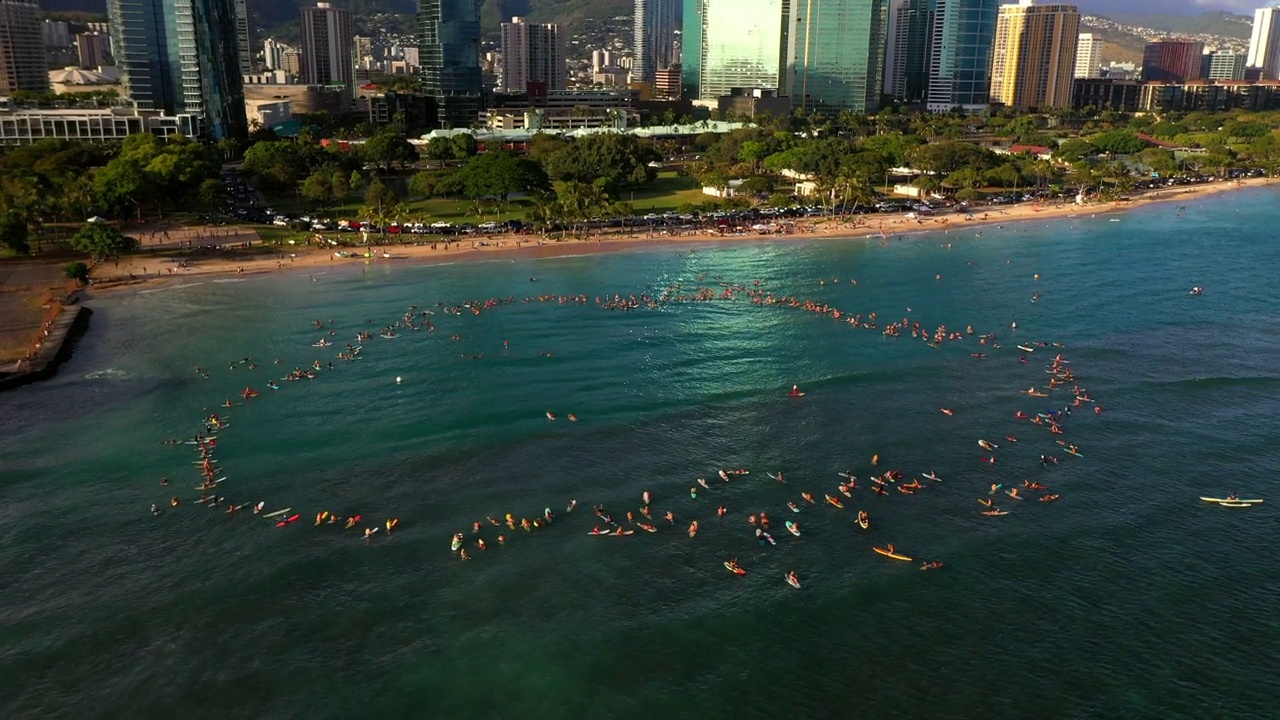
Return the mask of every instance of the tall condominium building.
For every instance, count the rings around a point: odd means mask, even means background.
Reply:
[[[1147,81],[1181,83],[1191,80],[1199,79],[1204,45],[1201,41],[1160,39],[1145,45],[1142,66],[1142,80]]]
[[[795,47],[791,32],[795,21],[791,5],[810,0],[685,0],[685,19],[682,29],[682,69],[686,98],[709,100],[730,95],[734,89],[774,90],[778,96],[790,96]]]
[[[885,29],[888,7],[888,0],[800,0],[794,7],[794,77],[792,81],[793,105],[804,109],[845,110],[861,113],[875,113],[879,108],[882,91],[885,50]]]
[[[253,57],[251,41],[249,0],[234,0],[235,14],[235,24],[238,54],[241,73],[246,74],[253,72]]]
[[[272,38],[268,38],[263,41],[263,64],[267,70],[276,70],[283,69],[283,53],[291,47]]]
[[[25,91],[47,91],[49,87],[47,57],[45,52],[44,29],[40,19],[40,9],[36,0],[0,0],[0,92]]]
[[[109,49],[108,36],[98,32],[79,33],[75,37],[79,64],[80,68],[96,68],[108,64]]]
[[[484,99],[480,58],[480,37],[479,0],[419,0],[417,17],[420,75],[424,93],[436,99],[440,124],[450,127],[469,127],[478,121],[478,116],[484,105]]]
[[[320,2],[314,7],[300,7],[300,31],[302,59],[302,81],[309,85],[343,86],[353,93],[355,86],[353,66],[353,39],[350,14],[348,10],[334,7],[326,2]]]
[[[634,81],[653,82],[657,69],[666,68],[678,61],[675,48],[676,0],[634,0],[634,25],[633,42],[634,60],[631,77]]]
[[[62,21],[46,20],[42,22],[42,33],[44,45],[48,47],[65,47],[70,45],[72,36],[69,23]]]
[[[1077,40],[1076,59],[1074,74],[1074,78],[1093,78],[1101,76],[1101,64],[1102,42],[1101,38],[1091,33],[1080,33]]]
[[[1260,69],[1263,78],[1270,80],[1280,79],[1280,6],[1256,9],[1246,64],[1250,68]]]
[[[929,85],[926,98],[928,109],[932,111],[947,111],[955,109],[977,111],[987,107],[990,81],[991,55],[998,13],[998,0],[937,0],[930,51]]]
[[[1227,51],[1213,51],[1202,54],[1200,77],[1204,79],[1211,80],[1239,81],[1245,79],[1246,55]]]
[[[1019,0],[1019,4],[1002,6],[999,11],[992,60],[990,100],[1011,107],[1023,108],[1044,107],[1069,107],[1071,103],[1071,88],[1075,67],[1080,15],[1075,6],[1059,4],[1036,5],[1034,0]]]
[[[510,23],[501,23],[502,75],[502,87],[509,92],[527,92],[530,83],[545,85],[546,90],[565,90],[567,73],[565,61],[564,39],[557,24],[528,23],[523,17],[513,17]]]
[[[113,54],[127,94],[141,109],[164,109],[168,114],[193,117],[199,124],[188,131],[212,140],[247,136],[247,123],[235,28],[234,0],[107,0]]]
[[[886,30],[886,45],[884,79],[884,94],[901,101],[918,102],[924,99],[928,81],[928,67],[932,37],[932,29],[936,0],[890,0]]]

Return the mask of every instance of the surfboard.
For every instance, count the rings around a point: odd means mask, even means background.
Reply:
[[[289,512],[293,508],[287,508],[280,510],[276,511],[262,515],[262,517],[267,518],[275,517]]]

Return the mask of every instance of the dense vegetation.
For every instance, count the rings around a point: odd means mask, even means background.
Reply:
[[[722,201],[694,193],[681,203],[683,210],[762,204],[778,207],[803,202],[840,210],[864,209],[895,185],[909,183],[923,191],[969,200],[1016,191],[1123,193],[1145,176],[1220,175],[1235,167],[1280,172],[1280,113],[1183,113],[1132,117],[1113,112],[1063,111],[1037,115],[1005,112],[983,116],[903,114],[890,110],[873,117],[847,113],[755,118],[755,124],[729,133],[653,141],[609,132],[570,140],[537,134],[520,154],[479,146],[470,135],[436,138],[416,149],[394,124],[358,142],[321,144],[323,117],[294,139],[277,138],[268,130],[258,130],[243,155],[243,171],[267,198],[300,210],[333,211],[383,224],[399,217],[421,222],[426,204],[442,200],[472,202],[476,216],[520,217],[543,226],[634,212],[627,198],[664,192],[654,182],[659,168],[684,176],[684,193],[698,187],[736,188],[737,197]],[[239,149],[138,135],[119,143],[101,144],[46,140],[0,152],[0,247],[18,255],[53,239],[104,257],[129,249],[106,242],[92,245],[82,238],[101,236],[97,229],[72,240],[90,216],[136,220],[227,209],[222,162]],[[1045,146],[1050,155],[995,153],[991,146]],[[813,184],[808,198],[791,196],[800,180]],[[1159,144],[1189,149],[1175,154]]]

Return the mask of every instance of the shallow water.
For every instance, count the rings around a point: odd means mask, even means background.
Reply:
[[[1273,509],[1206,507],[1196,496],[1234,491],[1270,498],[1280,433],[1274,421],[1280,327],[1273,189],[1220,194],[1180,216],[1171,203],[1124,214],[921,236],[895,242],[795,240],[420,267],[377,265],[320,275],[177,286],[96,300],[90,332],[54,381],[0,395],[0,633],[0,715],[7,717],[700,717],[1272,717],[1277,685]],[[367,341],[364,359],[269,392],[266,379],[336,351],[313,349],[312,319],[334,319],[340,345],[418,305],[544,293],[629,294],[714,284],[718,277],[893,320],[997,332],[1006,346],[977,361],[973,338],[934,349],[795,310],[718,300],[619,313],[570,304],[517,302],[475,315],[434,315],[438,330]],[[174,494],[195,498],[191,446],[163,447],[159,439],[194,435],[204,414],[249,384],[263,395],[233,411],[216,449],[229,499],[300,511],[303,521],[289,528],[188,503],[153,519],[146,508]],[[1038,455],[1059,450],[1047,432],[1011,417],[1065,404],[1066,394],[1035,402],[1016,391],[1045,381],[1043,349],[1020,365],[1014,343],[1059,340],[1083,384],[1107,411],[1075,413],[1063,426],[1086,457],[1041,470]],[[777,547],[759,548],[743,515],[765,509],[780,524],[800,490],[834,494],[840,469],[866,477],[872,455],[910,475],[934,469],[945,481],[913,496],[874,497],[863,482],[845,509],[803,506],[799,539],[776,527]],[[571,497],[582,506],[543,531],[512,533],[463,564],[447,550],[449,535],[484,517],[562,511]],[[590,538],[592,503],[634,512],[646,488],[679,527],[628,538]],[[1039,479],[1063,497],[1057,504],[1002,499],[1008,517],[976,515],[989,483]],[[402,520],[395,534],[370,541],[309,521],[320,510]],[[927,574],[870,552],[884,543],[947,567]],[[979,463],[981,436],[1002,444],[995,467]],[[713,477],[719,467],[751,467],[753,474],[726,484]],[[733,578],[720,563],[737,556],[750,574]],[[857,508],[871,512],[870,531],[852,525]],[[688,497],[695,477],[708,477],[713,489]],[[802,577],[799,593],[781,580],[787,569]],[[783,396],[794,382],[809,393],[797,401]],[[702,525],[693,541],[682,530],[693,517]],[[248,355],[263,368],[227,365]],[[785,487],[764,473],[784,469]]]

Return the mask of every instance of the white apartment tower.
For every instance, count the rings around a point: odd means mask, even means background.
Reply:
[[[1091,33],[1079,33],[1078,38],[1074,74],[1074,78],[1095,78],[1101,75],[1100,69],[1101,65],[1102,43],[1101,38]]]
[[[545,84],[547,91],[565,90],[566,70],[564,42],[557,24],[528,23],[523,17],[513,17],[510,23],[501,23],[502,87],[509,92],[527,93],[530,83]]]
[[[1256,9],[1250,45],[1246,62],[1247,67],[1260,69],[1263,78],[1271,80],[1280,79],[1280,6]]]

